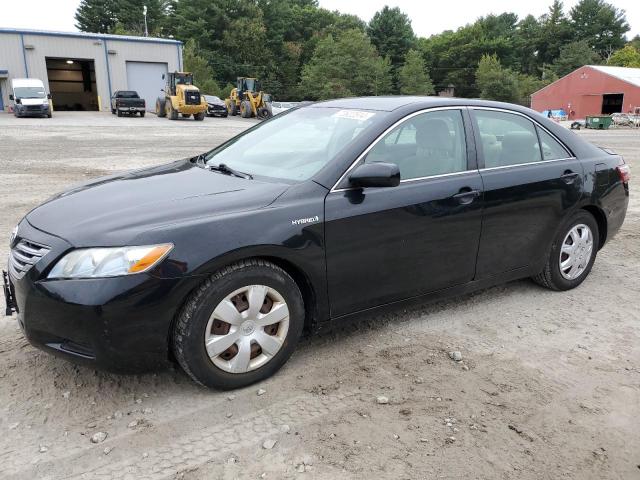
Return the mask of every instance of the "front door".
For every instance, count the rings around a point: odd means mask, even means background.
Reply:
[[[481,241],[478,256],[476,278],[481,279],[537,264],[544,258],[558,227],[569,211],[577,205],[581,195],[583,180],[583,169],[581,163],[557,140],[545,130],[523,115],[505,111],[472,109],[477,138],[480,169],[484,187],[484,210]]]
[[[328,285],[332,316],[335,317],[467,282],[473,279],[481,225],[482,182],[475,165],[475,152],[466,135],[470,130],[463,120],[463,109],[440,109],[412,115],[378,141],[366,154],[363,162],[392,162],[398,164],[401,174],[401,183],[398,187],[351,189],[344,185],[328,194],[325,203],[325,227]]]

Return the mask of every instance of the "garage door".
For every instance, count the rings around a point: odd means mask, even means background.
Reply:
[[[127,78],[128,89],[137,91],[141,98],[144,98],[146,102],[146,109],[149,111],[155,111],[155,106],[157,98],[162,95],[161,91],[165,85],[165,81],[162,77],[168,73],[168,67],[166,63],[138,62],[126,62]]]

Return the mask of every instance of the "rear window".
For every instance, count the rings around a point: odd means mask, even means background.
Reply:
[[[118,92],[117,97],[118,98],[139,98],[138,94],[134,91],[120,91],[122,92]]]

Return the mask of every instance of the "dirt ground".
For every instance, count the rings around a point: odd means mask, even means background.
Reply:
[[[592,272],[581,288],[558,294],[523,280],[438,303],[402,309],[302,341],[296,353],[277,375],[261,384],[231,393],[208,391],[193,384],[179,369],[140,376],[116,376],[77,366],[32,348],[23,338],[14,317],[0,317],[0,478],[5,479],[183,479],[383,478],[406,479],[640,479],[640,200],[640,130],[613,130],[601,132],[582,131],[578,134],[623,154],[632,167],[631,204],[623,229],[599,254]],[[19,219],[42,200],[72,184],[113,171],[158,163],[202,152],[252,124],[238,119],[173,122],[153,117],[119,119],[107,114],[57,113],[53,120],[19,119],[0,113],[0,258],[7,258],[9,233]],[[94,445],[90,438],[101,431],[107,439]],[[447,352],[461,351],[462,362],[452,361]]]

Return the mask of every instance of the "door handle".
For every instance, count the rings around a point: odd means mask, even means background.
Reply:
[[[573,182],[579,175],[579,174],[570,170],[566,170],[560,178],[566,183],[569,184],[573,183]]]
[[[464,205],[469,204],[473,202],[475,198],[479,197],[481,192],[477,190],[472,190],[468,189],[463,189],[457,194],[453,195],[453,198],[459,202],[457,203]]]

